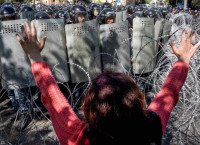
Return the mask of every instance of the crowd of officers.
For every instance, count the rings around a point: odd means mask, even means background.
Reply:
[[[126,6],[120,5],[112,5],[112,4],[108,2],[104,2],[103,4],[92,3],[88,5],[83,1],[80,1],[75,5],[70,4],[66,5],[45,5],[40,3],[36,5],[29,5],[23,4],[20,6],[16,4],[6,2],[1,5],[0,14],[0,20],[2,21],[13,20],[19,19],[19,14],[22,12],[36,11],[35,16],[34,14],[34,19],[51,19],[64,18],[66,24],[77,23],[79,23],[97,18],[98,19],[100,24],[108,24],[113,23],[115,22],[116,12],[127,10],[127,15],[128,15],[127,19],[129,22],[131,28],[132,26],[132,20],[136,17],[149,17],[157,19],[165,19],[170,17],[170,14],[176,14],[174,13],[184,12],[192,14],[194,17],[198,17],[200,13],[200,9],[196,8],[191,9],[189,8],[184,10],[182,7],[171,7],[173,6],[165,7],[161,7],[157,8],[153,7],[149,7],[144,5],[140,5],[136,6],[131,4]]]
[[[184,9],[180,7],[178,8],[172,6],[164,7],[150,7],[143,5],[132,5],[132,4],[124,6],[122,5],[113,5],[109,2],[105,2],[102,4],[92,3],[88,5],[83,1],[79,1],[77,4],[73,5],[74,4],[62,5],[43,5],[45,4],[30,5],[22,4],[20,6],[14,3],[10,3],[6,2],[0,5],[0,21],[4,21],[15,20],[20,19],[20,13],[24,12],[28,12],[35,11],[34,19],[56,19],[63,18],[66,25],[67,24],[74,24],[95,19],[97,19],[100,24],[108,24],[115,23],[116,14],[115,12],[123,11],[127,11],[127,19],[129,23],[130,30],[133,26],[133,19],[137,17],[145,17],[154,18],[155,20],[160,19],[169,19],[171,15],[181,12],[189,13],[195,17],[199,17],[200,13],[200,9],[197,8],[193,9]],[[16,110],[19,109],[21,114],[25,114],[28,112],[28,108],[26,104],[26,96],[23,90],[18,89],[14,90],[8,90],[8,95],[12,103],[12,105]]]

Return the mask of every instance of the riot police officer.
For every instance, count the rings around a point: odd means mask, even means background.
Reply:
[[[102,5],[102,10],[106,9],[107,8],[112,9],[112,4],[108,2],[104,2]]]
[[[73,5],[75,6],[71,7],[70,12],[70,17],[73,23],[83,23],[81,22],[87,21],[87,13],[86,8],[80,5]]]
[[[162,17],[165,19],[167,19],[168,15],[169,12],[167,8],[163,8],[161,9],[162,15]]]
[[[45,7],[45,11],[49,16],[50,18],[54,18],[54,7],[47,7],[46,9]]]
[[[66,10],[66,12],[62,10],[61,10],[55,13],[55,19],[63,18],[64,20],[65,25],[66,24],[70,24],[71,22],[70,21],[70,17],[68,12]]]
[[[17,111],[19,109],[20,120],[19,129],[24,129],[28,124],[30,120],[30,118],[29,114],[27,119],[28,108],[26,102],[26,97],[25,88],[17,88],[15,89],[8,89],[7,94],[8,92],[8,97],[9,97],[11,101],[15,111]],[[0,19],[3,21],[8,21],[15,20],[17,19],[17,15],[14,9],[15,8],[9,7],[2,7],[0,10]],[[12,116],[14,117],[10,119],[13,119],[17,116]]]
[[[107,8],[105,9],[104,9],[101,11],[99,21],[100,19],[100,24],[109,24],[114,23],[116,16],[115,12],[111,9]]]
[[[97,18],[98,14],[99,16],[100,10],[100,6],[96,4],[94,6],[93,4],[90,8],[89,14],[90,14],[88,18],[90,20]]]
[[[77,4],[86,8],[86,5],[84,1],[78,1],[78,3]]]
[[[135,11],[135,6],[133,5],[127,5],[126,7],[128,15],[129,16],[131,16]]]

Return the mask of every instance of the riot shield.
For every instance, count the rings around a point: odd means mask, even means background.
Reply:
[[[69,69],[67,61],[66,41],[65,40],[64,21],[64,19],[46,19],[42,20],[33,20],[33,22],[35,25],[37,32],[38,41],[40,41],[42,37],[43,36],[47,36],[46,43],[45,41],[45,46],[43,49],[42,53],[41,53],[43,58],[48,62],[52,70],[54,76],[57,81],[62,82],[68,82],[70,79]]]
[[[115,23],[118,23],[123,21],[123,12],[121,11],[119,12],[115,12],[116,14]]]
[[[88,73],[90,78],[92,79],[98,75],[101,71],[101,65],[99,45],[99,26],[96,18],[95,20],[87,21],[82,23],[74,24],[69,24],[65,25],[66,38],[68,55],[69,56],[70,70],[72,82],[75,82],[88,81],[88,78],[87,73]]]
[[[161,20],[157,20],[154,27],[154,41],[155,39],[154,44],[155,50],[158,50],[160,43],[161,38],[160,38],[162,33],[163,27],[163,22]]]
[[[126,21],[127,17],[128,17],[127,10],[123,10],[125,11],[122,11],[123,15],[123,21]]]
[[[140,74],[152,72],[154,68],[155,64],[155,56],[157,53],[157,51],[154,46],[154,19],[152,18],[136,18],[134,19],[133,20],[133,34],[132,41],[133,45],[132,52],[133,60],[132,69],[134,74]]]
[[[20,20],[4,21],[0,22],[0,46],[2,69],[2,74],[1,74],[3,78],[2,80],[2,84],[4,88],[14,89],[15,88],[23,88],[28,87],[35,84],[32,74],[31,70],[31,66],[29,61],[21,46],[16,38],[16,33],[21,34],[21,26],[25,24],[24,23],[28,21],[27,19],[22,19],[24,20]]]
[[[128,21],[122,21],[124,22],[109,24],[101,25],[100,28],[100,44],[102,55],[102,60],[103,68],[104,70],[108,69],[112,69],[116,71],[127,73],[130,69],[131,68],[130,55],[130,45],[128,29]]]
[[[20,19],[29,19],[27,20],[32,21],[34,18],[34,14],[35,16],[36,11],[28,11],[26,12],[21,12],[20,15]]]
[[[155,62],[157,63],[162,55],[163,55],[163,51],[162,51],[161,47],[159,47],[161,44],[161,37],[163,30],[164,25],[164,21],[160,20],[157,20],[154,26],[154,48],[155,52],[159,52],[156,54],[154,54],[158,56],[156,57],[155,57],[157,61]]]
[[[164,44],[166,44],[169,38],[170,33],[172,25],[172,22],[167,20],[165,20],[164,23],[162,37],[163,35],[162,42]]]

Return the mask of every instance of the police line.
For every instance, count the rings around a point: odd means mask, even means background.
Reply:
[[[125,73],[139,74],[152,72],[155,66],[160,42],[160,36],[164,34],[166,35],[170,33],[170,28],[171,24],[168,20],[162,21],[157,21],[155,25],[154,24],[153,18],[137,18],[133,20],[133,34],[131,39],[129,35],[128,21],[122,21],[118,23],[99,25],[97,19],[76,24],[70,24],[64,25],[64,19],[55,19],[35,20],[31,21],[35,24],[37,32],[38,40],[40,40],[42,36],[47,36],[46,43],[42,53],[44,60],[49,62],[50,66],[55,77],[58,82],[67,82],[71,80],[75,82],[87,81],[87,76],[85,71],[89,73],[89,74],[92,79],[104,70],[109,69]],[[26,22],[31,22],[27,19],[23,19],[19,20],[0,22],[1,69],[3,80],[3,86],[10,88],[17,87],[15,86],[26,87],[31,85],[35,85],[31,70],[31,66],[19,43],[15,37],[16,33],[21,34],[21,27]]]

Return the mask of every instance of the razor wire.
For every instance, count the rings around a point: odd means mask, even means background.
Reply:
[[[200,79],[200,58],[198,57],[200,53],[200,49],[198,49],[190,62],[190,67],[187,78],[179,94],[180,95],[178,103],[172,113],[163,138],[163,145],[174,144],[178,145],[193,144],[200,144]],[[7,111],[1,111],[0,116],[0,144],[23,144],[34,143],[35,139],[40,144],[49,145],[55,145],[59,144],[56,138],[48,112],[35,100],[40,99],[41,93],[38,87],[32,93],[32,88],[33,76],[27,76],[29,84],[27,84],[27,102],[29,110],[27,116],[20,116],[18,110],[13,122],[9,121],[4,115],[13,109],[7,109]],[[200,23],[196,22],[194,23],[193,19],[187,14],[179,14],[171,18],[173,22],[170,35],[159,36],[158,40],[167,37],[171,37],[166,44],[158,41],[153,38],[150,38],[152,42],[158,43],[161,49],[157,52],[152,60],[160,55],[159,59],[156,64],[152,72],[147,75],[141,75],[131,74],[131,68],[127,70],[125,69],[120,61],[117,53],[113,56],[106,53],[102,53],[94,57],[94,59],[103,55],[113,58],[113,63],[119,63],[125,73],[135,79],[148,100],[147,107],[161,88],[174,63],[177,59],[168,43],[172,41],[178,46],[180,43],[180,38],[183,30],[191,28],[198,34],[200,27]],[[72,88],[69,83],[57,82],[64,90],[63,94],[65,95],[72,107],[78,115],[83,115],[79,112],[81,100],[85,92],[92,82],[89,73],[89,69],[94,66],[89,66],[90,62],[88,62],[88,70],[84,70],[81,66],[74,63],[70,63],[85,73],[88,80],[83,83],[79,82]],[[18,128],[19,124],[27,119],[31,120],[27,127],[23,130]],[[6,94],[6,90],[2,88],[0,91],[1,94],[0,99]],[[58,73],[56,69],[60,64],[56,64],[51,71]],[[196,35],[196,42],[200,40],[200,35]],[[120,45],[131,40],[123,40],[123,41]],[[7,83],[3,78],[3,73],[1,76],[1,81],[5,81]],[[177,25],[178,20],[181,25]],[[146,35],[141,37],[147,37]],[[91,61],[95,60],[89,59]],[[185,23],[190,22],[192,23]]]

